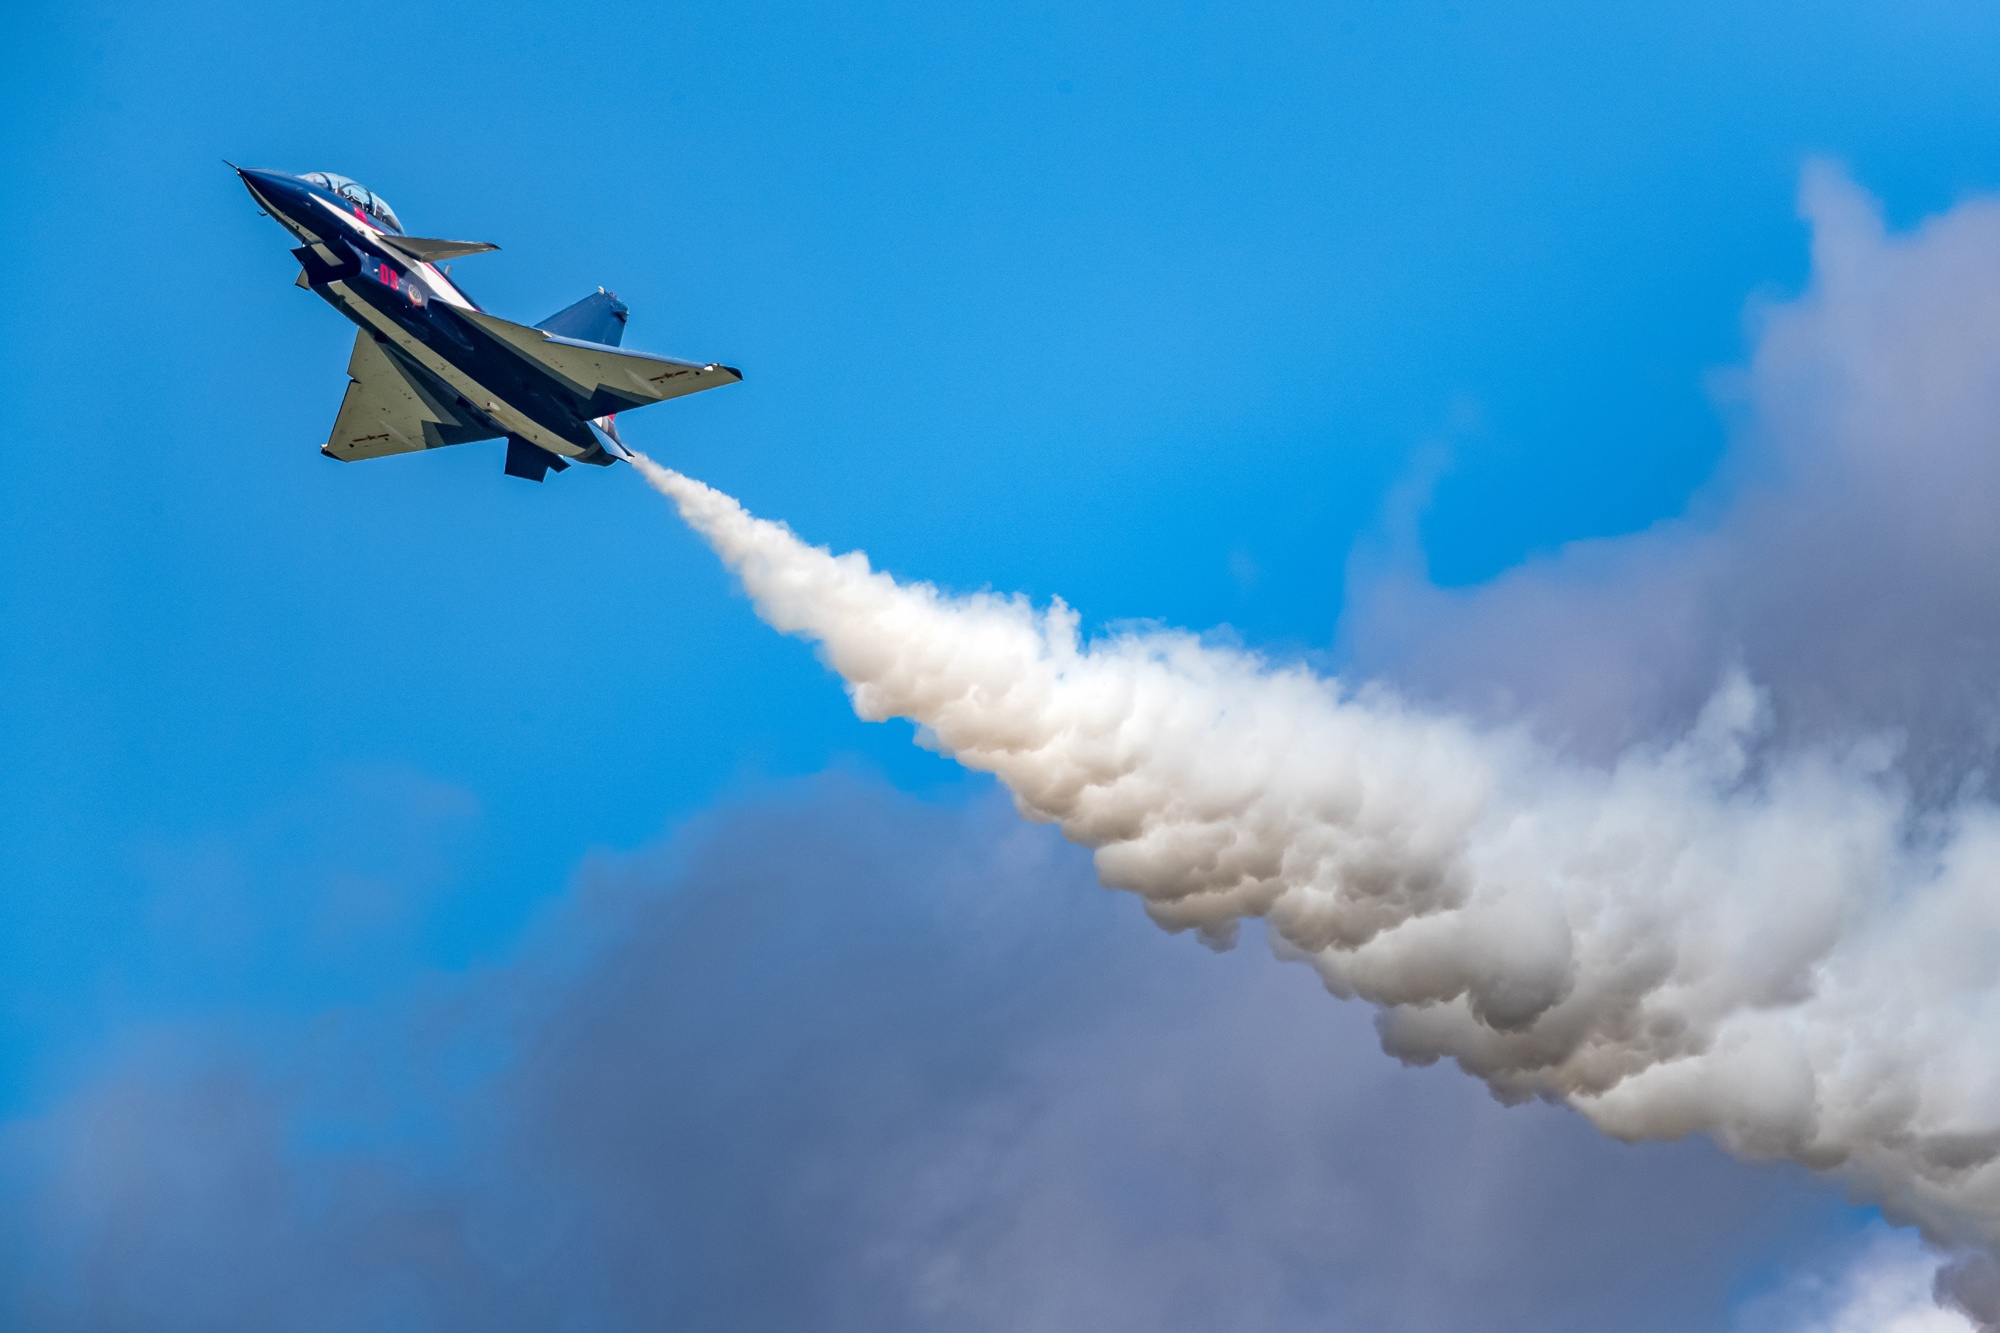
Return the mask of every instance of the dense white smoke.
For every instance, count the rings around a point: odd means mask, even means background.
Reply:
[[[1880,746],[1787,755],[1751,771],[1759,698],[1742,678],[1726,682],[1692,732],[1674,744],[1631,750],[1609,771],[1565,762],[1518,731],[1489,731],[1172,633],[1127,634],[1085,645],[1067,608],[897,583],[857,554],[833,556],[681,474],[642,465],[731,566],[773,627],[815,639],[866,719],[911,718],[957,761],[1000,777],[1024,813],[1093,848],[1105,883],[1140,894],[1157,921],[1225,938],[1244,916],[1261,916],[1339,992],[1381,1005],[1384,1045],[1407,1060],[1455,1059],[1505,1097],[1558,1097],[1621,1138],[1670,1138],[1703,1131],[1740,1154],[1838,1170],[1941,1238],[1969,1244],[2000,1239],[2000,1068],[1988,1046],[2000,1008],[2000,810],[1966,803],[1913,844],[1909,806]]]
[[[1721,645],[1693,720],[1621,739],[1608,758],[1577,760],[1522,723],[1485,722],[1375,686],[1357,688],[1178,633],[1135,630],[1084,643],[1069,608],[986,594],[954,596],[873,570],[863,554],[832,555],[697,482],[641,459],[640,468],[735,572],[770,625],[815,641],[865,719],[910,718],[943,753],[1002,780],[1023,812],[1093,849],[1103,882],[1139,894],[1156,922],[1226,942],[1244,917],[1259,917],[1337,993],[1377,1005],[1384,1047],[1407,1061],[1453,1060],[1508,1099],[1550,1097],[1626,1140],[1705,1134],[1748,1159],[1787,1159],[1830,1174],[1962,1256],[1939,1277],[1945,1295],[1994,1327],[2000,1317],[2000,1056],[2000,807],[1977,793],[1920,801],[1878,714],[1862,709],[1858,726],[1773,729],[1786,704],[1728,662],[1728,623],[1698,626]],[[1955,375],[1999,403],[2000,334],[1988,348],[1907,369],[1947,398]],[[1828,425],[1847,504],[1862,448],[1837,418]],[[1884,411],[1877,382],[1823,385],[1830,419],[1848,399]],[[1705,570],[1728,552],[1710,541],[1687,566]]]

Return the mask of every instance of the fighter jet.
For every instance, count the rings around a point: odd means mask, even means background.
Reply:
[[[302,267],[296,283],[318,294],[360,327],[348,367],[350,382],[323,454],[345,462],[497,438],[507,440],[505,474],[539,482],[575,461],[604,466],[630,456],[614,424],[616,413],[741,380],[737,369],[619,350],[629,309],[603,288],[530,328],[483,312],[448,276],[444,261],[499,248],[491,244],[407,236],[388,202],[356,182],[324,171],[302,175],[234,168],[259,206],[303,244],[292,251]]]

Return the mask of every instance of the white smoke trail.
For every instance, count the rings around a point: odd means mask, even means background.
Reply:
[[[1519,730],[1488,728],[1170,632],[1127,632],[1084,644],[1070,609],[988,594],[953,596],[874,571],[863,554],[832,555],[700,483],[641,458],[638,466],[739,577],[761,616],[777,629],[815,641],[865,719],[907,718],[957,762],[998,776],[1023,812],[1093,850],[1104,883],[1139,894],[1158,923],[1226,940],[1243,917],[1260,917],[1338,993],[1378,1005],[1385,1048],[1407,1061],[1455,1060],[1506,1099],[1560,1099],[1620,1139],[1706,1134],[1748,1159],[1788,1159],[1837,1176],[1939,1242],[1990,1252],[2000,1241],[2000,1074],[1990,1041],[2000,1015],[2000,809],[1978,800],[1925,816],[1912,804],[1880,744],[1760,754],[1761,696],[1740,676],[1724,682],[1690,733],[1671,743],[1634,747],[1606,769],[1570,762]],[[1983,1255],[1956,1270],[1959,1299],[1977,1305],[1988,1273]]]

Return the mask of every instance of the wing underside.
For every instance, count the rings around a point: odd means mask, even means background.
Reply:
[[[576,400],[580,415],[587,418],[624,410],[739,381],[743,377],[735,369],[713,363],[703,364],[627,351],[519,325],[478,311],[466,311],[466,317],[559,380]]]
[[[422,370],[363,331],[358,334],[348,368],[350,381],[331,435],[322,452],[344,461],[372,458],[500,437],[501,433],[460,406],[456,396]]]

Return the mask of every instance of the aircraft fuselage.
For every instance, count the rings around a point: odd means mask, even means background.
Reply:
[[[618,403],[593,411],[558,398],[536,370],[458,312],[479,308],[434,265],[394,254],[382,238],[390,232],[369,218],[361,206],[301,179],[273,172],[243,170],[238,173],[263,208],[304,243],[296,251],[306,285],[358,326],[392,345],[453,390],[462,409],[490,423],[497,435],[518,436],[551,453],[592,462],[605,452],[589,421],[618,410]]]
[[[567,459],[605,465],[627,455],[611,419],[619,412],[742,378],[733,368],[627,352],[618,347],[626,308],[603,290],[531,330],[486,314],[431,260],[493,249],[491,245],[407,237],[385,202],[345,178],[237,169],[258,204],[302,243],[292,252],[302,266],[299,279],[380,345],[387,360],[356,350],[349,400],[323,453],[340,459],[363,458],[501,436],[509,441],[508,472],[537,479]]]

